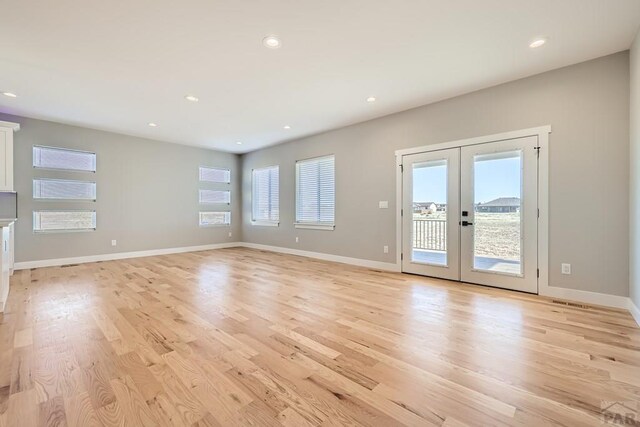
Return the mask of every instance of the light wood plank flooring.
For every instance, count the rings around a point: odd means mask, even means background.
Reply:
[[[601,407],[617,401],[610,411],[625,412],[640,400],[640,331],[628,313],[609,309],[563,305],[548,299],[500,290],[348,266],[305,258],[240,248],[228,249],[21,271],[15,273],[7,312],[0,317],[0,426],[56,425],[60,426],[121,425],[177,426],[186,425],[382,426],[545,425],[601,425],[606,415]]]

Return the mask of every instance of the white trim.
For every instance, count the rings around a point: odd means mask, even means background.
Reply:
[[[158,249],[141,251],[125,252],[76,257],[20,262],[15,263],[14,270],[19,270],[75,264],[115,260],[163,255],[210,250],[242,246],[241,242],[231,242],[229,243],[222,243],[196,246],[173,248]]]
[[[629,311],[635,320],[639,327],[640,325],[640,308],[637,307],[631,298],[628,298],[628,307],[627,307]]]
[[[252,220],[251,223],[254,226],[260,226],[273,227],[277,227],[279,226],[279,222],[269,221],[258,221]]]
[[[336,228],[334,224],[322,224],[300,223],[294,223],[294,227],[298,229],[306,229],[321,230],[332,231]]]
[[[540,290],[539,295],[553,298],[557,298],[590,304],[600,305],[614,308],[627,309],[629,308],[629,298],[625,296],[620,296],[600,293],[552,286],[547,286],[544,290]]]
[[[361,259],[316,252],[307,251],[282,247],[243,242],[238,246],[255,249],[299,256],[352,265],[374,269],[395,272],[400,272],[400,268],[398,264],[383,262]]]
[[[538,294],[544,294],[549,288],[549,203],[549,136],[551,129],[549,125],[548,131],[538,134],[539,155],[538,166],[538,207],[539,211],[538,224],[538,267],[539,271],[538,286]]]
[[[20,124],[18,123],[2,121],[0,121],[0,127],[10,128],[11,129],[15,132],[19,131],[20,129]]]
[[[454,148],[465,146],[480,144],[524,137],[529,136],[537,136],[551,133],[551,126],[549,125],[538,127],[512,131],[496,134],[477,137],[441,143],[421,146],[398,150],[394,151],[396,156],[401,156],[410,154]]]
[[[541,296],[549,288],[548,279],[548,233],[548,213],[549,157],[549,135],[552,129],[550,125],[512,131],[496,134],[436,144],[426,145],[395,151],[397,168],[396,177],[396,235],[397,265],[402,269],[401,255],[402,251],[402,219],[401,215],[402,205],[402,172],[403,156],[407,155],[487,143],[531,136],[537,136],[540,150],[538,177],[538,206],[540,213],[538,224],[538,267],[540,271],[540,276],[538,280],[538,292]]]
[[[402,156],[396,154],[396,262],[401,272],[402,266],[402,211],[403,189],[403,162]]]

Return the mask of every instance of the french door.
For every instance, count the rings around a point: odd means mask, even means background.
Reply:
[[[538,168],[537,137],[531,136],[403,156],[403,247],[402,267],[405,272],[535,293],[537,292],[537,198]]]

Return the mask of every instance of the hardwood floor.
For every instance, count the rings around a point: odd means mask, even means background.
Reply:
[[[0,426],[62,425],[77,426],[102,425],[282,425],[287,426],[390,425],[531,425],[600,425],[613,412],[632,412],[640,399],[640,331],[628,313],[616,310],[563,305],[544,298],[503,291],[247,249],[228,249],[21,271],[14,274],[7,312],[0,318]],[[616,402],[608,413],[601,409]]]

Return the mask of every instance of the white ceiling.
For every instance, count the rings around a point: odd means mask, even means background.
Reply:
[[[189,145],[203,146],[233,152],[244,152],[403,110],[493,85],[627,49],[640,23],[640,0],[320,0],[272,0],[268,1],[172,0],[0,0],[3,15],[0,27],[0,91],[16,92],[18,98],[0,97],[0,111]],[[283,41],[280,50],[269,50],[260,43],[264,36],[276,33]],[[537,36],[549,37],[549,43],[535,51],[527,46]],[[183,99],[188,93],[200,97],[196,104]],[[379,99],[373,104],[364,101],[371,94]]]

